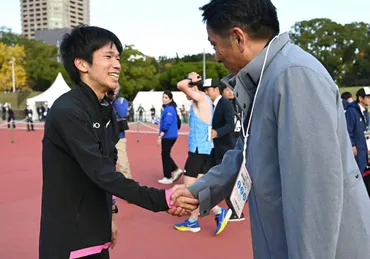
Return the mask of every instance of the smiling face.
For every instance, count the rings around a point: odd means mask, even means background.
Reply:
[[[94,89],[98,89],[102,92],[106,92],[110,90],[115,90],[118,86],[119,79],[119,75],[121,70],[120,59],[120,55],[115,45],[110,43],[97,50],[93,53],[92,64],[80,59],[76,59],[75,63],[77,67],[81,73],[81,80]]]

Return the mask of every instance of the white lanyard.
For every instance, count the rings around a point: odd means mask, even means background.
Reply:
[[[247,163],[246,162],[246,154],[247,144],[247,140],[249,136],[250,127],[254,110],[255,105],[255,101],[257,97],[258,92],[260,88],[260,83],[261,85],[263,75],[265,68],[269,51],[271,44],[278,36],[275,36],[270,42],[267,47],[267,48],[263,64],[259,79],[259,80],[254,98],[252,102],[250,117],[248,121],[246,132],[244,129],[244,113],[242,110],[242,120],[243,120],[241,124],[242,128],[242,133],[244,137],[243,154],[243,164]]]

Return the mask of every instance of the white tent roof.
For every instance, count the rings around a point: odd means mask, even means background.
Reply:
[[[37,117],[37,112],[36,108],[38,104],[42,104],[47,103],[49,108],[51,107],[55,100],[65,93],[71,90],[71,89],[67,84],[64,79],[61,73],[59,72],[54,82],[53,83],[47,90],[40,94],[31,98],[27,99],[27,105],[28,105],[32,108],[33,112],[33,118],[36,119]]]

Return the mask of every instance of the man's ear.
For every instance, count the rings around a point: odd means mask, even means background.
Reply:
[[[234,27],[232,30],[231,36],[231,40],[234,46],[235,46],[241,51],[239,52],[244,52],[246,40],[246,36],[243,31],[238,27]]]
[[[76,67],[79,71],[83,73],[87,73],[88,69],[87,71],[88,66],[87,62],[84,60],[79,58],[75,58],[74,63]]]

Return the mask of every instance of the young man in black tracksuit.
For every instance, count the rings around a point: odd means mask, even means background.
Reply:
[[[65,259],[76,258],[105,259],[109,258],[108,248],[116,243],[116,232],[115,223],[112,219],[112,214],[117,213],[118,208],[112,203],[112,195],[116,196],[151,211],[166,211],[174,215],[182,215],[191,211],[197,207],[197,200],[191,199],[176,200],[176,208],[170,208],[169,199],[172,190],[161,190],[141,186],[136,182],[115,171],[117,153],[115,146],[118,140],[118,134],[115,134],[116,121],[111,106],[105,97],[107,92],[118,87],[118,80],[121,68],[119,59],[122,52],[122,45],[118,39],[112,32],[96,27],[82,26],[74,29],[71,33],[65,36],[61,45],[61,52],[64,66],[75,86],[72,90],[62,96],[55,101],[46,118],[42,155],[43,177],[42,200],[39,245],[39,259]]]

